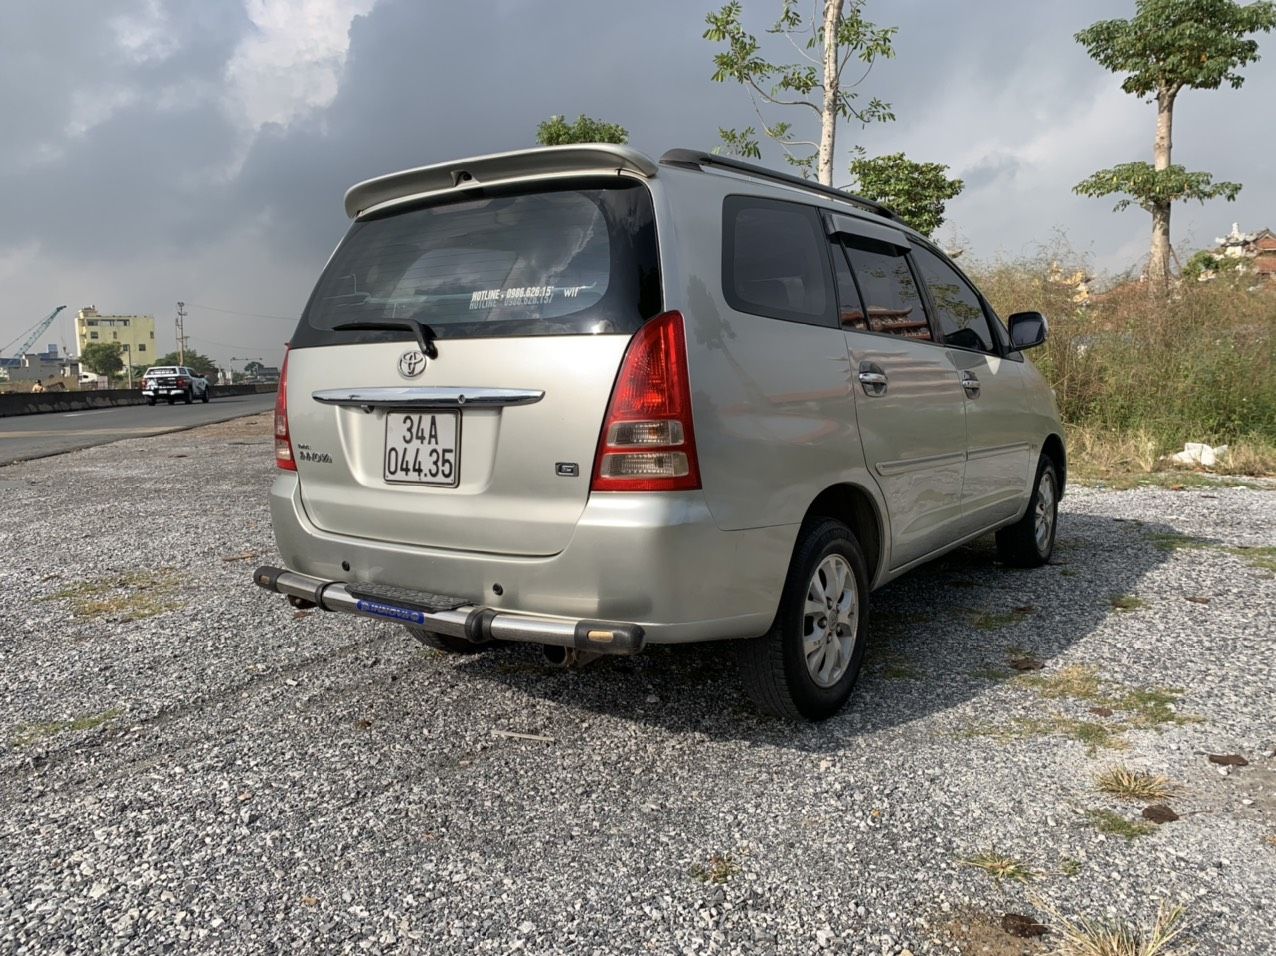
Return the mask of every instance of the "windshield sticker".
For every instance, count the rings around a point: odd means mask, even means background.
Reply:
[[[471,293],[469,306],[469,310],[476,310],[503,307],[521,307],[548,304],[554,299],[556,293],[565,298],[577,298],[582,290],[592,286],[579,285],[568,287],[541,286],[515,287],[504,289],[478,290]]]

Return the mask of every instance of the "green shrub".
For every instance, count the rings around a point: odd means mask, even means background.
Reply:
[[[1154,455],[1176,450],[1188,441],[1250,445],[1270,449],[1276,441],[1276,283],[1252,289],[1253,277],[1229,274],[1209,282],[1181,282],[1168,297],[1152,295],[1143,283],[1125,280],[1091,294],[1085,303],[1074,301],[1078,288],[1065,280],[1083,268],[1073,256],[1055,249],[1031,260],[972,265],[970,272],[1001,316],[1032,308],[1044,312],[1050,321],[1050,337],[1045,345],[1030,357],[1054,387],[1062,416],[1068,425],[1114,435],[1137,435],[1155,445]]]

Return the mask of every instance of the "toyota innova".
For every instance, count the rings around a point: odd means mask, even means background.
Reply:
[[[394,173],[357,184],[344,197],[353,224],[325,267],[291,340],[278,393],[271,513],[283,567],[258,568],[255,582],[295,603],[402,624],[431,646],[458,653],[509,640],[543,645],[560,660],[593,654],[636,654],[649,644],[731,640],[738,646],[744,686],[761,709],[789,717],[828,718],[847,701],[861,666],[873,589],[964,543],[993,531],[1003,561],[1033,567],[1050,559],[1066,469],[1063,435],[1051,389],[1023,353],[1045,340],[1046,320],[1034,311],[1002,319],[947,256],[877,203],[760,167],[703,152],[670,150],[658,162],[621,145],[572,145],[485,156]]]

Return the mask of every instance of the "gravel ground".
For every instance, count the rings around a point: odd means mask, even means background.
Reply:
[[[297,611],[250,584],[251,568],[275,558],[265,496],[272,477],[267,421],[263,417],[0,468],[0,952],[776,953],[1037,952],[1054,943],[1013,939],[998,928],[1003,913],[1083,915],[1147,923],[1163,899],[1186,904],[1190,941],[1205,954],[1276,950],[1276,675],[1276,577],[1250,548],[1276,543],[1276,493],[1252,488],[1070,490],[1063,507],[1057,564],[1031,573],[1002,569],[982,542],[875,594],[873,636],[853,706],[822,726],[793,726],[754,716],[738,690],[729,646],[666,649],[573,671],[549,670],[528,647],[454,658],[423,649],[393,625]],[[1116,763],[1170,777],[1177,820],[1126,837],[1098,826],[1140,824],[1140,806],[1098,792],[1095,774]],[[1020,866],[1028,880],[996,879],[968,861],[992,849]],[[1206,754],[1239,754],[1249,765],[1220,768]]]

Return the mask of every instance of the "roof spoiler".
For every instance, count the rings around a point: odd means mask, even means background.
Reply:
[[[846,190],[838,189],[759,165],[715,154],[688,149],[676,148],[668,151],[662,155],[660,162],[671,165],[694,168],[717,168],[804,189],[848,202],[865,211],[896,221],[900,221],[898,216],[887,206]]]
[[[353,218],[382,203],[403,197],[458,188],[479,187],[487,183],[540,174],[616,172],[630,172],[649,178],[656,176],[658,166],[648,157],[628,147],[610,144],[579,144],[536,148],[463,159],[397,172],[360,182],[346,191],[344,203],[347,215]]]

